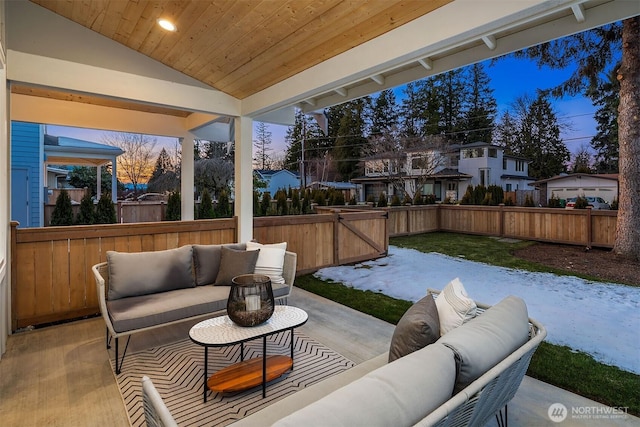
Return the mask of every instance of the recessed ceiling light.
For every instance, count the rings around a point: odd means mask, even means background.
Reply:
[[[158,19],[158,24],[164,29],[168,31],[175,32],[176,30],[176,26],[170,21],[166,19]]]

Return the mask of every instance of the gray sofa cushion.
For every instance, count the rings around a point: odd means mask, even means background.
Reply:
[[[456,371],[453,351],[439,344],[433,344],[386,365],[343,387],[278,421],[273,426],[309,427],[314,426],[350,427],[359,426],[383,426],[414,425],[432,411],[450,398],[454,386]]]
[[[220,266],[221,256],[221,248],[224,246],[233,249],[242,250],[246,249],[246,244],[240,243],[235,244],[215,245],[193,245],[193,252],[196,282],[196,286],[209,285],[213,284],[216,280]]]
[[[107,305],[115,332],[123,332],[162,324],[208,313],[214,313],[226,309],[226,302],[230,287],[201,286],[187,289],[182,289],[159,293],[107,301]]]
[[[433,296],[429,294],[411,306],[405,313],[396,326],[391,342],[389,354],[389,362],[413,352],[437,341],[440,337],[440,326],[438,313]]]
[[[199,286],[194,288],[174,290],[166,292],[107,301],[107,306],[115,332],[123,332],[162,324],[191,317],[209,313],[213,316],[217,312],[225,310],[230,288],[226,286]],[[273,287],[274,298],[286,295],[288,291],[288,285],[277,285]]]
[[[459,356],[460,368],[456,385],[456,392],[461,390],[505,358],[528,340],[529,328],[527,306],[521,298],[513,296],[509,296],[480,315],[461,326],[449,332],[436,342],[450,347]]]
[[[107,258],[109,269],[109,280],[108,299],[113,300],[127,297],[143,295],[195,286],[192,271],[192,246],[188,245],[179,248],[152,252],[126,253],[107,251]]]
[[[221,247],[221,255],[220,268],[214,284],[216,286],[231,286],[233,277],[243,274],[253,274],[258,256],[259,256],[259,250],[252,251],[238,250],[225,247]]]

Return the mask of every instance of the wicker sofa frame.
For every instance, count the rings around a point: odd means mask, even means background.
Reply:
[[[107,304],[108,293],[109,289],[109,271],[108,262],[103,262],[92,266],[92,269],[96,284],[100,311],[106,325],[106,348],[111,349],[111,339],[113,338],[115,342],[115,354],[116,374],[120,373],[129,343],[131,335],[182,322],[208,317],[214,317],[225,313],[226,309],[213,312],[208,312],[189,317],[185,317],[169,322],[160,323],[147,327],[122,331],[116,331],[110,316]],[[283,277],[287,286],[286,293],[275,298],[276,304],[286,304],[288,297],[291,293],[295,279],[297,262],[297,254],[286,250],[284,259],[283,272]],[[123,353],[119,358],[119,338],[127,336],[127,339]]]

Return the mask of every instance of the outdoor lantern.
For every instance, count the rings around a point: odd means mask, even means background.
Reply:
[[[233,278],[229,296],[227,302],[227,313],[230,319],[235,323],[241,326],[256,326],[268,320],[274,312],[274,299],[271,281],[269,277],[265,275],[253,274],[243,274]]]

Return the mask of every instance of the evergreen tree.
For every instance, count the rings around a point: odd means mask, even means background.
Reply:
[[[100,198],[98,202],[96,207],[95,222],[97,224],[110,224],[117,223],[117,218],[115,208],[113,203],[111,199],[111,195],[107,193],[103,193]]]
[[[408,83],[405,87],[404,92],[404,96],[401,107],[401,112],[402,132],[405,137],[417,137],[421,135],[423,126],[423,103],[421,102],[419,90],[419,82],[414,83]]]
[[[167,207],[165,214],[165,221],[179,221],[181,218],[181,197],[179,192],[171,192],[168,198]]]
[[[588,91],[587,94],[598,108],[594,115],[597,125],[597,132],[591,141],[591,146],[596,151],[595,160],[595,169],[597,173],[618,173],[618,167],[619,152],[618,145],[618,110],[620,101],[619,97],[620,85],[617,79],[617,72],[615,72],[619,65],[610,72],[606,81],[602,82],[595,88]]]
[[[618,134],[619,160],[619,208],[617,217],[614,253],[640,261],[640,199],[637,195],[637,190],[640,186],[640,158],[637,154],[640,150],[640,129],[637,124],[640,111],[640,16],[635,16],[618,23],[611,24],[533,47],[517,53],[517,56],[536,60],[539,66],[548,66],[554,68],[564,68],[571,64],[575,68],[568,79],[549,91],[555,96],[572,95],[597,86],[599,78],[607,71],[607,67],[617,62],[616,53],[622,51],[621,65],[616,69],[617,79],[620,83],[619,98]]]
[[[57,198],[50,222],[51,226],[66,226],[73,225],[73,216],[72,205],[70,197],[68,193],[65,189],[62,189]]]
[[[97,196],[97,167],[76,166],[71,169],[69,176],[69,181],[70,185],[76,188],[87,188],[91,192],[91,196]],[[111,167],[101,167],[101,193],[107,192],[111,193],[112,179],[112,175],[110,171]],[[117,183],[119,191],[125,188],[120,182]]]
[[[520,135],[519,151],[513,154],[519,155],[531,160],[529,167],[529,175],[538,179],[550,178],[566,170],[566,164],[570,159],[570,154],[566,146],[560,137],[560,126],[556,115],[546,97],[539,95],[537,99],[531,104],[521,126]]]
[[[304,143],[304,151],[305,165],[311,160],[322,157],[332,145],[330,138],[327,138],[314,119],[298,111],[295,118],[295,124],[287,129],[285,140],[287,146],[284,164],[287,169],[293,171],[300,171],[303,151],[303,141]],[[309,175],[308,170],[306,174]]]
[[[377,206],[378,207],[387,207],[388,203],[387,202],[387,197],[385,193],[383,192],[381,192],[378,199]]]
[[[254,151],[254,163],[258,168],[263,170],[271,168],[271,153],[272,133],[270,132],[267,124],[263,122],[258,122],[255,129],[256,138],[253,140],[255,150]]]
[[[262,216],[265,216],[269,210],[270,207],[271,197],[269,192],[264,192],[262,196],[262,199],[260,204],[261,212]]]
[[[507,152],[513,154],[518,139],[519,127],[517,120],[509,111],[505,111],[499,123],[496,128],[494,143],[505,148]]]
[[[198,219],[210,219],[214,218],[214,212],[213,203],[209,192],[205,189],[202,194],[198,210]]]
[[[450,141],[463,142],[465,137],[465,129],[464,110],[468,94],[468,90],[463,73],[463,69],[457,69],[438,75],[436,78],[440,86],[441,106],[439,129],[440,133],[444,133]]]
[[[147,190],[150,192],[165,193],[163,192],[174,190],[179,187],[179,179],[172,161],[165,148],[162,148],[156,161],[155,166],[147,185]]]
[[[490,86],[490,79],[481,63],[476,63],[465,70],[468,77],[469,94],[468,105],[465,110],[464,117],[464,125],[466,130],[465,139],[466,144],[479,141],[489,143],[493,143],[492,136],[494,125],[494,121],[497,111],[497,103],[493,95],[493,90]]]
[[[82,197],[80,205],[79,212],[76,218],[76,224],[81,225],[89,225],[94,223],[95,217],[95,209],[93,201],[90,192],[88,192]]]
[[[334,157],[337,163],[336,168],[340,176],[343,181],[348,181],[360,174],[359,166],[363,147],[367,142],[364,136],[366,131],[366,121],[368,98],[361,98],[344,104],[344,114],[341,119],[340,126],[333,151]]]
[[[382,132],[397,128],[399,124],[398,106],[396,103],[395,95],[393,91],[388,89],[381,92],[375,100],[373,104],[371,116],[371,135],[375,136]]]

